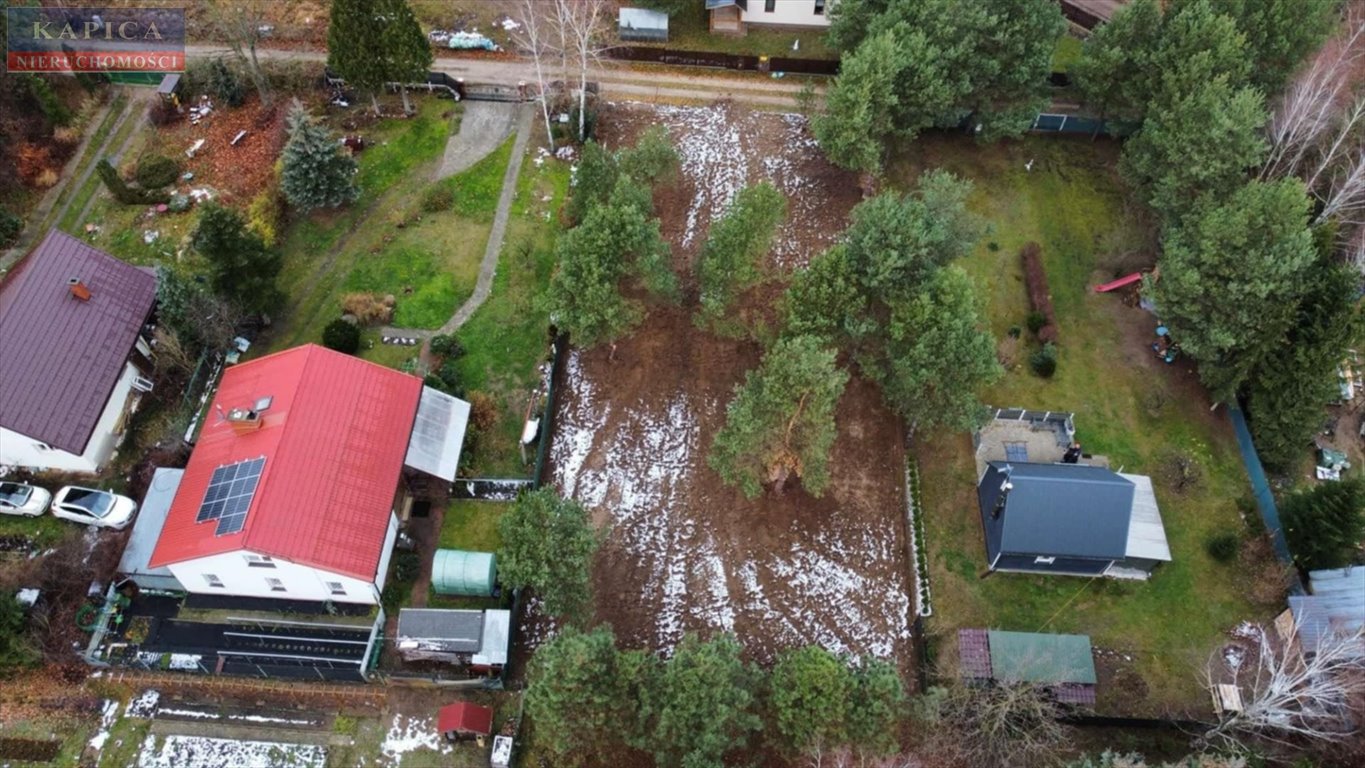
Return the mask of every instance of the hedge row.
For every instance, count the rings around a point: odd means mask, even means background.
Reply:
[[[1045,273],[1041,259],[1041,247],[1035,242],[1029,242],[1021,252],[1025,274],[1025,278],[1031,305],[1034,311],[1042,315],[1046,322],[1037,331],[1038,340],[1044,343],[1057,342],[1058,332],[1054,311]]]

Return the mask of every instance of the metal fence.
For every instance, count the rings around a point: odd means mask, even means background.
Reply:
[[[541,417],[539,443],[533,479],[534,487],[539,488],[544,482],[544,474],[554,430],[555,400],[557,389],[557,382],[561,379],[565,358],[569,344],[567,334],[558,334],[552,343],[554,351],[547,389],[545,409]]]

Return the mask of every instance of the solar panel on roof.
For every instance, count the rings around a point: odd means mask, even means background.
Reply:
[[[237,462],[215,468],[196,519],[196,523],[217,520],[216,536],[237,533],[242,529],[263,469],[265,457]]]

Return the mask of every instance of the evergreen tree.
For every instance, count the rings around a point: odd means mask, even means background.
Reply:
[[[779,225],[786,217],[787,205],[785,196],[768,181],[740,190],[725,214],[713,223],[699,261],[700,302],[701,308],[697,319],[699,324],[721,329],[725,315],[739,294],[756,284],[763,275],[763,259],[770,250]]]
[[[573,765],[591,763],[593,756],[602,754],[614,745],[620,745],[632,730],[628,725],[633,718],[633,708],[628,697],[627,676],[610,627],[601,625],[586,633],[568,625],[538,648],[531,662],[525,699],[526,709],[535,725],[536,743],[553,757],[555,765]]]
[[[1199,363],[1199,375],[1217,401],[1230,402],[1250,374],[1272,359],[1294,320],[1299,300],[1305,293],[1316,254],[1312,236],[1307,228],[1309,201],[1302,183],[1293,178],[1275,182],[1249,182],[1231,195],[1226,202],[1215,207],[1204,206],[1187,224],[1169,233],[1154,296],[1165,320],[1184,350]]]
[[[1124,120],[1141,121],[1154,94],[1154,60],[1161,35],[1162,14],[1158,0],[1135,0],[1117,10],[1109,21],[1100,25],[1085,42],[1082,58],[1071,68],[1071,75],[1086,102],[1098,111],[1101,118],[1112,117]]]
[[[562,498],[551,488],[546,487],[520,495],[512,509],[498,520],[502,544],[498,557],[500,579],[504,585],[513,588],[529,587],[535,590],[548,614],[570,621],[586,619],[591,603],[591,566],[599,541],[586,510],[577,501]]]
[[[389,54],[385,49],[390,37],[384,33],[384,23],[376,17],[382,7],[390,4],[390,0],[332,0],[329,19],[327,67],[345,81],[347,85],[371,96],[373,108],[376,115],[381,114],[376,96],[389,79],[386,64]]]
[[[892,32],[888,31],[870,39],[842,59],[840,74],[828,91],[825,112],[814,119],[812,129],[822,149],[834,164],[861,173],[880,173],[887,142],[896,134],[912,138],[919,127],[899,125],[897,118],[901,111],[896,84],[910,72],[922,71],[906,62],[906,53]]]
[[[1253,61],[1246,45],[1246,39],[1232,18],[1215,10],[1208,0],[1193,0],[1169,11],[1163,20],[1160,42],[1151,61],[1155,79],[1149,116],[1154,115],[1211,82],[1222,78],[1234,91],[1249,85]]]
[[[758,369],[749,373],[727,408],[727,422],[716,436],[707,461],[726,483],[737,486],[750,498],[758,496],[764,483],[773,483],[779,493],[788,477],[795,474],[809,493],[819,497],[828,483],[828,457],[836,435],[835,410],[847,380],[847,374],[835,366],[835,352],[824,348],[820,339],[806,336],[780,340],[768,351]]]
[[[572,223],[579,224],[583,222],[591,208],[606,201],[616,187],[620,172],[616,156],[596,142],[590,140],[583,145],[570,196],[566,208],[567,216]]]
[[[1251,83],[1268,95],[1276,94],[1305,57],[1318,48],[1331,32],[1336,23],[1340,0],[1211,0],[1212,9],[1231,18],[1245,38],[1251,64],[1249,75]],[[1189,3],[1193,0],[1177,0],[1176,8]]]
[[[279,254],[267,249],[260,237],[249,231],[242,216],[233,210],[214,203],[207,203],[204,208],[192,240],[193,247],[209,261],[211,282],[216,293],[248,311],[265,312],[278,305],[282,295],[276,285],[276,278],[282,267],[282,260]]]
[[[853,672],[847,723],[847,739],[862,756],[886,756],[895,752],[899,746],[897,730],[904,714],[906,697],[902,681],[895,667],[890,662],[865,655]]]
[[[617,160],[620,172],[637,183],[651,189],[661,183],[675,180],[679,169],[680,159],[667,130],[662,126],[655,125],[645,130],[634,146],[620,151]],[[581,166],[579,178],[582,178]]]
[[[355,184],[356,162],[330,135],[324,128],[314,122],[301,104],[296,101],[288,116],[288,139],[282,157],[281,190],[287,202],[305,213],[318,208],[335,208],[355,201],[360,193]]]
[[[1310,449],[1321,424],[1324,407],[1339,397],[1337,369],[1347,350],[1359,342],[1365,327],[1354,289],[1359,277],[1353,269],[1322,257],[1310,272],[1307,291],[1300,301],[1286,339],[1247,380],[1247,410],[1258,453],[1267,466],[1288,471]]]
[[[854,683],[850,669],[844,661],[818,645],[809,645],[781,653],[772,670],[770,678],[771,702],[777,733],[785,750],[794,755],[803,755],[809,750],[828,750],[848,742],[849,717],[853,707]]]
[[[1340,568],[1350,564],[1365,535],[1365,481],[1357,476],[1342,481],[1318,484],[1309,489],[1290,494],[1280,506],[1287,541],[1296,563],[1305,570]]]
[[[434,58],[431,46],[406,0],[377,0],[378,8],[374,16],[382,25],[380,33],[385,57],[382,61],[384,82],[399,83],[405,112],[410,115],[413,111],[405,84],[425,82]]]
[[[744,748],[751,734],[760,728],[761,722],[754,712],[756,671],[740,659],[741,647],[732,635],[719,635],[706,643],[688,633],[647,693],[643,706],[650,728],[646,740],[660,768],[722,768],[725,755],[731,750]]]

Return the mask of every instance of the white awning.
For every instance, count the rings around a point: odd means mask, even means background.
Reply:
[[[1135,487],[1126,548],[1126,557],[1168,562],[1172,559],[1151,480],[1148,476],[1119,473],[1120,476],[1132,482]]]
[[[507,660],[510,626],[510,610],[485,610],[480,651],[471,657],[471,664],[485,666],[504,665]]]
[[[119,563],[118,572],[132,579],[143,589],[180,590],[184,588],[167,567],[149,568],[148,564],[183,476],[184,469],[159,467],[155,469],[153,478],[143,499],[136,519]]]
[[[450,481],[455,479],[470,412],[469,403],[424,385],[405,460],[407,467]]]

